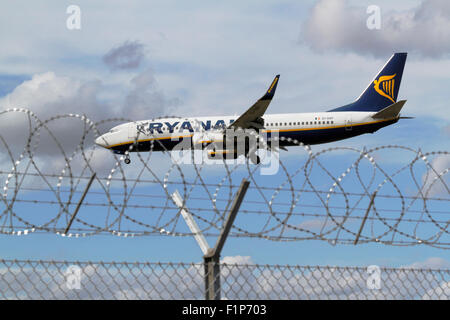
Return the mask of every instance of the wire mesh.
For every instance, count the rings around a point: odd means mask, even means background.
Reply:
[[[0,260],[0,299],[187,299],[205,299],[204,267],[202,263],[159,263],[99,262]],[[279,265],[248,265],[220,263],[221,299],[271,300],[289,299],[293,300],[308,299],[450,299],[450,269],[387,268],[374,266],[362,267],[305,266]]]

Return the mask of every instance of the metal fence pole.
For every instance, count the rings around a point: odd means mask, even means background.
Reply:
[[[91,177],[81,197],[73,214],[72,215],[70,220],[64,232],[64,234],[67,234],[83,202],[85,197],[87,194],[96,176],[96,173],[94,173]]]
[[[204,259],[205,281],[205,300],[220,300],[221,296],[220,275],[220,254],[236,216],[244,197],[250,183],[247,179],[243,179],[239,189],[235,197],[232,205],[219,237],[214,248],[209,250],[207,254],[205,254]]]
[[[373,204],[374,200],[376,196],[377,191],[376,191],[372,194],[369,205],[366,211],[365,215],[363,219],[359,230],[355,239],[354,244],[355,245],[357,244],[362,231],[366,221],[371,208]]]
[[[205,285],[205,300],[221,300],[221,288],[220,281],[221,283],[220,274],[220,256],[209,256],[205,255],[204,258]]]

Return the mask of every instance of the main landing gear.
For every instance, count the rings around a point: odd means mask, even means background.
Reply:
[[[128,165],[129,164],[131,163],[130,157],[128,152],[126,152],[125,155],[124,163]]]
[[[261,160],[259,156],[257,155],[250,157],[251,162],[256,165],[260,164],[261,162]]]

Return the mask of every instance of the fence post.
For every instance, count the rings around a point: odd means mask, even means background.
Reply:
[[[172,199],[176,205],[180,208],[180,212],[204,254],[204,263],[205,299],[208,300],[220,300],[221,296],[220,275],[220,254],[226,239],[234,222],[236,216],[247,190],[250,182],[245,179],[243,179],[234,199],[233,203],[223,226],[214,248],[209,248],[208,244],[196,222],[183,203],[183,200],[178,191],[175,191],[172,195]]]
[[[85,188],[83,193],[81,197],[73,214],[72,215],[70,220],[64,232],[64,234],[67,234],[81,206],[83,201],[89,190],[96,176],[96,173],[94,172]]]
[[[362,231],[366,221],[369,213],[372,206],[377,193],[377,191],[376,191],[372,194],[369,205],[366,211],[365,215],[363,219],[359,230],[357,234],[355,239],[354,244],[355,245],[357,244]]]
[[[204,258],[205,285],[205,300],[220,300],[221,296],[220,273],[220,256],[213,255],[211,256],[205,255]]]
[[[205,300],[221,300],[220,271],[220,254],[236,216],[248,188],[250,182],[245,179],[243,179],[239,189],[237,192],[230,210],[215,246],[213,249],[208,250],[208,253],[204,257],[205,281]]]

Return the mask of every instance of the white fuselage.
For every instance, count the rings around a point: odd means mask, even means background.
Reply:
[[[364,133],[372,132],[397,120],[398,119],[377,119],[371,118],[376,112],[318,112],[314,113],[303,113],[269,114],[264,115],[264,125],[262,132],[270,133],[276,131],[282,137],[290,138],[289,141],[295,140],[308,144],[324,143],[343,139]],[[232,123],[237,118],[233,116],[215,116],[213,117],[178,118],[164,118],[126,123],[115,127],[97,139],[96,143],[104,147],[121,153],[131,144],[159,141],[159,145],[165,141],[183,138],[192,138],[195,132],[203,131],[220,133]],[[171,150],[171,144],[166,143],[165,150]]]

